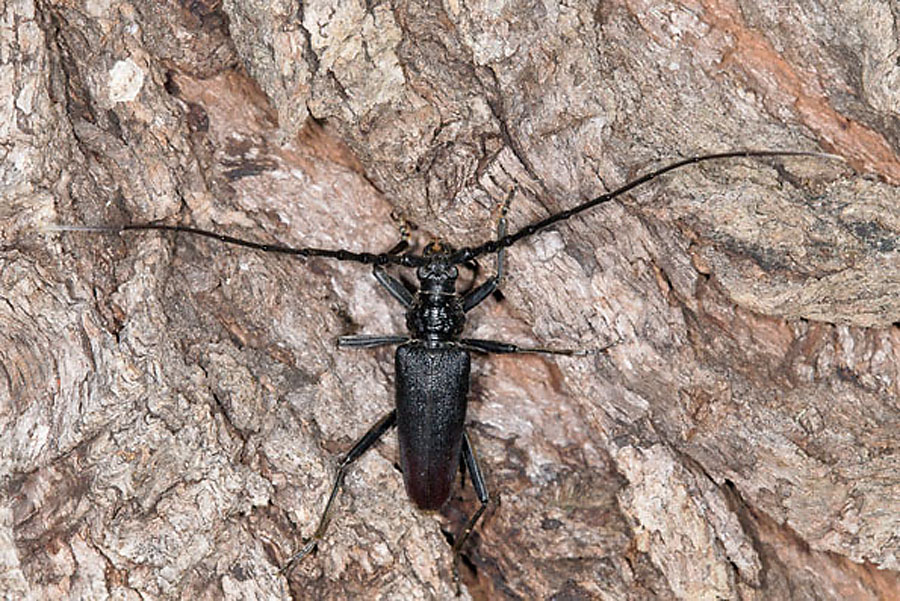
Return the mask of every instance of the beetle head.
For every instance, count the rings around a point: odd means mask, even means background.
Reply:
[[[428,260],[426,264],[418,268],[416,274],[419,281],[421,291],[426,292],[449,294],[455,294],[455,285],[458,274],[458,270],[454,264],[448,262],[449,257],[452,252],[452,248],[439,242],[431,242],[424,248],[423,256]]]

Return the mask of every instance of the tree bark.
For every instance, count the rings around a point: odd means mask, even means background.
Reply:
[[[362,265],[274,256],[184,235],[47,233],[44,224],[181,223],[278,244],[385,252],[408,225],[419,248],[434,237],[460,248],[493,238],[498,208],[508,197],[511,232],[680,157],[738,148],[821,149],[847,160],[738,160],[686,168],[512,246],[501,300],[489,300],[472,312],[466,335],[550,347],[610,350],[586,357],[476,356],[468,426],[494,501],[463,555],[463,599],[896,599],[900,584],[900,268],[898,211],[900,78],[896,6],[889,3],[808,1],[790,3],[614,1],[596,3],[358,2],[272,0],[126,3],[10,0],[2,6],[2,246],[0,250],[0,492],[0,589],[7,598],[121,599],[442,599],[454,596],[449,544],[477,504],[468,481],[437,516],[418,512],[406,501],[392,433],[350,470],[320,551],[283,574],[277,570],[314,530],[343,452],[394,404],[391,350],[338,350],[334,339],[352,333],[403,333],[404,314]]]

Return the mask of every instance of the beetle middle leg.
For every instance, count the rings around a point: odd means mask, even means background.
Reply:
[[[351,336],[340,336],[337,345],[342,348],[372,348],[382,346],[401,344],[409,340],[409,336],[397,335],[355,335]]]
[[[321,516],[316,530],[301,550],[291,556],[280,571],[286,571],[296,562],[315,550],[319,543],[323,538],[329,524],[333,505],[348,469],[352,464],[375,444],[385,432],[396,424],[396,410],[392,410],[372,426],[354,445],[341,461],[325,508]]]
[[[465,348],[476,352],[498,354],[544,354],[570,356],[584,356],[601,353],[621,342],[621,338],[599,348],[587,349],[555,349],[543,347],[524,347],[514,344],[491,340],[464,338],[458,342]]]

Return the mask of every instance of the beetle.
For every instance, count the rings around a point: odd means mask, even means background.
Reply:
[[[498,341],[462,337],[467,313],[498,290],[504,273],[504,252],[508,247],[547,228],[614,199],[666,173],[700,162],[738,158],[793,157],[803,156],[844,161],[840,156],[810,151],[744,150],[688,157],[643,175],[614,190],[547,217],[507,234],[506,210],[509,202],[502,207],[495,238],[480,245],[458,249],[434,241],[419,254],[407,250],[405,239],[387,253],[354,252],[345,249],[299,248],[256,242],[189,226],[151,223],[110,226],[49,226],[46,230],[118,233],[151,230],[173,232],[211,238],[223,243],[264,251],[304,257],[317,257],[372,265],[375,280],[406,310],[407,334],[340,336],[338,346],[348,348],[395,346],[395,408],[375,423],[340,460],[330,495],[313,535],[283,566],[284,571],[315,550],[326,533],[336,498],[348,469],[390,429],[397,426],[401,469],[408,497],[421,510],[437,510],[448,500],[456,470],[469,473],[479,504],[453,542],[453,568],[455,576],[461,548],[490,503],[490,496],[465,424],[472,352],[509,354],[532,353],[573,356],[606,351],[617,342],[592,350],[529,348]],[[464,291],[457,291],[458,267],[490,254],[495,254],[495,273],[485,281]],[[417,289],[411,292],[404,283],[385,269],[390,265],[416,269]]]

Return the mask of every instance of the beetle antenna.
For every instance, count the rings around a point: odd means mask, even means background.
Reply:
[[[833,154],[809,151],[744,150],[690,157],[676,162],[639,177],[613,191],[582,203],[570,209],[561,211],[524,227],[517,231],[497,239],[489,241],[478,246],[459,249],[451,255],[450,262],[454,264],[464,263],[483,255],[494,253],[538,232],[554,224],[568,219],[592,208],[610,201],[627,192],[664,174],[686,166],[702,162],[735,158],[784,157],[793,157],[804,156],[846,162],[844,158]]]
[[[380,265],[393,264],[409,267],[419,267],[427,262],[423,257],[410,254],[378,254],[363,252],[354,252],[342,249],[298,248],[281,245],[256,242],[202,229],[186,226],[148,223],[150,224],[106,225],[50,225],[43,227],[44,231],[53,232],[78,232],[111,233],[116,234],[128,231],[165,231],[190,234],[214,239],[223,243],[245,247],[262,251],[305,257],[321,257],[370,265]]]

